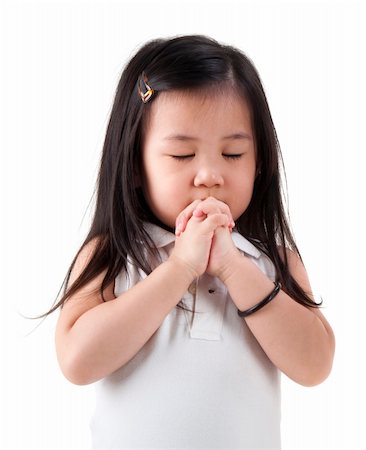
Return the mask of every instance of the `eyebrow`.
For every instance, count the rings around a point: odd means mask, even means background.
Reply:
[[[198,138],[193,136],[189,136],[181,134],[172,134],[163,138],[164,142],[166,140],[172,141],[170,140],[187,141],[196,141],[201,140]],[[237,132],[230,135],[222,137],[222,140],[234,140],[251,139],[250,135],[244,132]]]

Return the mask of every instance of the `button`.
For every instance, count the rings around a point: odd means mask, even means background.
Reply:
[[[197,290],[195,281],[192,283],[191,284],[188,289],[188,292],[193,295],[197,294],[196,293],[196,289]]]

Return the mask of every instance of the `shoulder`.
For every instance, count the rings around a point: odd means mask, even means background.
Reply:
[[[286,247],[282,246],[277,246],[278,251],[283,262],[285,262],[285,254],[286,254],[288,265],[293,269],[299,265],[300,264],[304,267],[297,253],[290,249]]]
[[[285,261],[285,255],[286,253],[288,267],[289,271],[292,276],[307,294],[313,299],[315,298],[312,296],[310,284],[307,272],[304,265],[301,260],[297,253],[290,249],[282,246],[277,246],[281,258],[284,263]]]
[[[294,279],[308,296],[314,301],[316,301],[312,291],[309,278],[305,267],[297,253],[287,248],[285,249],[287,257],[288,269],[291,275]],[[279,254],[284,262],[284,246],[278,246]],[[308,307],[318,316],[322,316],[322,315],[319,309],[312,308]]]
[[[95,256],[97,249],[104,237],[100,235],[93,238],[81,247],[75,259],[67,284],[67,288],[70,288],[82,273]],[[75,296],[79,298],[80,294],[84,294],[82,296],[88,297],[98,293],[99,302],[104,302],[99,294],[99,289],[107,272],[107,269],[105,269],[82,289],[79,294]],[[115,298],[114,291],[114,281],[103,291],[106,301],[111,300]],[[70,302],[71,298],[66,302]]]
[[[70,276],[69,280],[68,285],[72,284],[80,274],[81,272],[91,260],[95,254],[97,248],[102,239],[102,236],[96,236],[90,240],[82,245],[77,254],[75,260]]]

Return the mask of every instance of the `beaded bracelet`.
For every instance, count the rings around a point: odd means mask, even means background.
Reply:
[[[279,282],[275,282],[275,287],[273,291],[265,298],[260,302],[252,307],[244,311],[240,311],[238,308],[238,315],[241,317],[246,317],[254,313],[263,307],[272,300],[277,295],[281,288],[281,283]]]

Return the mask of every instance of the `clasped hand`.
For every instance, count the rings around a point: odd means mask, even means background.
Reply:
[[[240,254],[231,237],[231,233],[232,229],[235,225],[228,205],[212,197],[202,200],[196,200],[189,205],[180,213],[176,219],[176,235],[175,246],[170,256],[171,259],[177,258],[186,265],[187,269],[193,272],[197,278],[205,272],[212,276],[217,276],[223,281],[232,267],[236,257]]]

